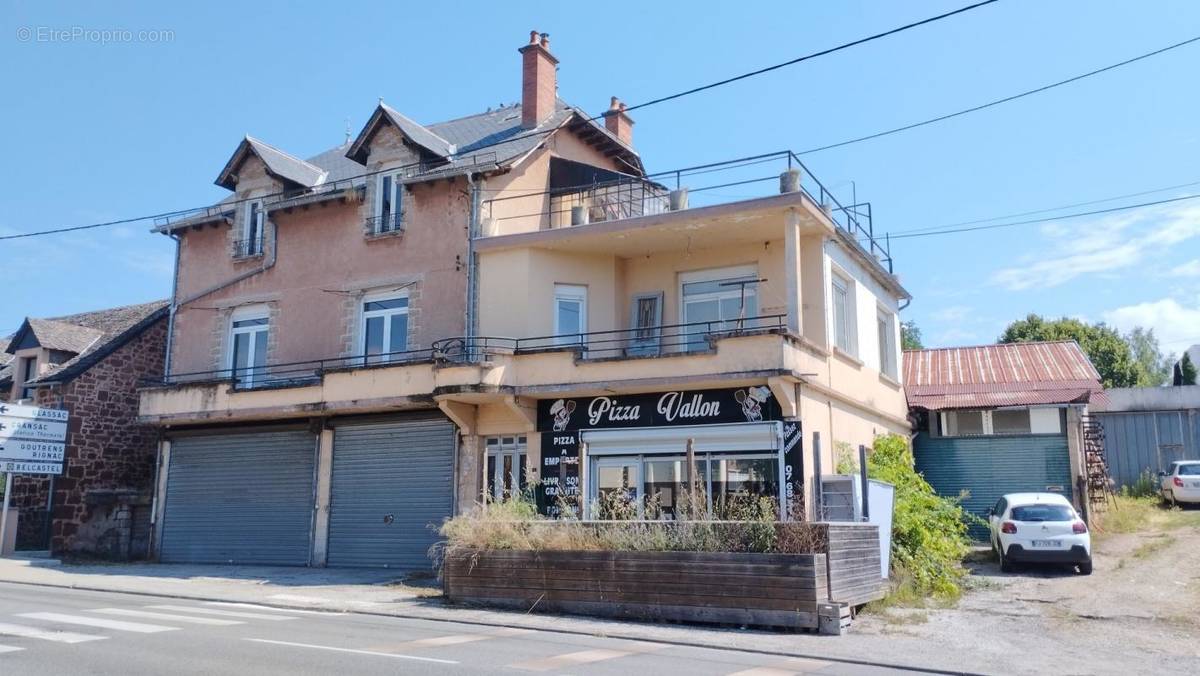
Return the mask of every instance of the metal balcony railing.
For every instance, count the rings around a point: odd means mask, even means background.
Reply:
[[[507,232],[576,226],[764,197],[783,192],[803,192],[843,231],[890,273],[893,269],[889,239],[874,235],[870,203],[853,201],[848,207],[810,171],[791,150],[776,152],[650,174],[569,186],[552,186],[546,191],[496,197],[483,203],[482,217],[497,225],[497,231]]]
[[[383,215],[370,217],[366,219],[366,226],[372,234],[385,234],[399,232],[403,232],[405,224],[403,211],[400,213]]]
[[[264,238],[260,236],[255,238],[236,240],[233,245],[233,255],[238,258],[256,256],[262,254],[264,249]]]
[[[366,368],[381,368],[425,363],[447,365],[477,364],[500,355],[516,355],[560,351],[578,352],[585,359],[612,359],[683,355],[712,349],[717,341],[725,338],[786,332],[786,315],[766,315],[743,318],[522,338],[480,336],[476,337],[455,337],[434,341],[429,348],[375,355],[364,355],[292,362],[237,369],[232,368],[171,374],[165,378],[144,380],[143,386],[162,386],[225,382],[231,382],[236,389],[260,389],[303,386],[318,383],[324,374],[331,371]]]

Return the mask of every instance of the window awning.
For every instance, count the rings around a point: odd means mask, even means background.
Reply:
[[[586,443],[588,455],[675,454],[686,453],[688,439],[694,439],[694,451],[698,453],[728,451],[758,451],[775,452],[779,447],[779,436],[777,424],[773,422],[756,423],[605,430],[587,430],[582,433],[582,441]]]

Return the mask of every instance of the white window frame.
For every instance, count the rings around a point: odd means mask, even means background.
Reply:
[[[372,234],[385,234],[402,230],[404,211],[404,195],[403,172],[382,173],[376,177],[372,227]],[[392,208],[390,223],[385,224],[383,219],[384,183],[390,178],[389,200]]]
[[[831,271],[830,284],[830,311],[832,336],[830,342],[838,349],[854,357],[858,357],[856,290],[855,282],[852,277],[835,268]],[[844,292],[846,300],[843,315],[840,323],[837,302],[839,285]],[[843,324],[848,345],[838,344],[838,333],[839,323]]]
[[[579,344],[586,341],[582,334],[587,334],[588,318],[587,286],[572,284],[556,283],[554,287],[552,314],[554,326],[553,333],[556,337],[556,342],[561,345]],[[559,302],[579,302],[579,331],[567,333],[562,326],[559,311]]]
[[[264,230],[266,223],[266,217],[265,206],[262,200],[251,200],[246,203],[244,212],[242,232],[242,247],[236,252],[240,256],[255,256],[262,253],[265,235]]]
[[[680,273],[678,277],[678,324],[688,324],[692,322],[687,316],[687,305],[685,291],[685,286],[692,283],[751,278],[758,280],[758,269],[756,265],[746,265],[706,269]],[[735,295],[741,298],[741,290],[730,286],[729,294],[720,293],[708,294],[719,300],[724,295]],[[746,291],[754,293],[756,309],[755,315],[761,309],[758,305],[759,299],[757,285]],[[692,349],[689,341],[685,340],[681,349],[687,351]],[[719,321],[737,322],[737,318]]]
[[[391,339],[391,318],[396,315],[406,315],[405,323],[406,333],[404,340],[404,351],[408,351],[409,339],[409,320],[410,300],[408,291],[405,289],[398,291],[379,292],[364,295],[359,304],[359,348],[362,355],[361,359],[364,364],[368,363],[369,357],[367,353],[367,324],[369,319],[379,317],[383,319],[383,345],[386,349],[382,356],[377,357],[377,362],[387,362],[394,361],[398,356],[390,351]],[[403,308],[394,308],[378,310],[366,310],[367,303],[404,299],[406,303]]]
[[[245,374],[241,376],[241,387],[252,387],[267,374],[257,373],[253,365],[254,357],[261,349],[263,353],[264,369],[267,360],[270,337],[270,314],[268,306],[252,306],[235,310],[230,316],[226,364],[231,375],[236,381],[238,377],[236,370],[236,337],[241,334],[251,334],[247,344],[250,351],[247,363],[252,365],[247,367]],[[235,326],[239,321],[266,320],[267,324],[242,327]],[[259,347],[260,333],[265,334],[262,338],[263,344]]]
[[[490,483],[492,488],[490,498],[500,501],[517,497],[511,494],[506,496],[504,492],[504,460],[506,456],[511,458],[510,484],[518,494],[528,486],[522,486],[521,479],[528,458],[527,439],[525,435],[488,436],[485,441],[486,457],[484,467],[485,474],[484,486],[486,490]],[[487,476],[487,469],[493,457],[495,461],[494,476]]]
[[[896,315],[886,307],[878,304],[876,316],[876,327],[885,329],[879,337],[879,355],[880,361],[879,368],[880,372],[893,379],[898,379],[898,368],[896,337]],[[880,324],[886,324],[886,327],[880,327]]]

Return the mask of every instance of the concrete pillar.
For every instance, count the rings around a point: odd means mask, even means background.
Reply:
[[[150,547],[149,556],[150,560],[157,560],[160,554],[167,490],[171,451],[171,440],[164,439],[159,441],[159,458],[158,479],[152,504],[152,517],[153,521],[152,536],[152,543]]]
[[[323,567],[327,564],[328,556],[329,516],[333,454],[334,429],[321,429],[318,438],[317,485],[315,505],[315,517],[313,523],[313,547],[312,566]]]
[[[459,448],[457,486],[456,514],[461,514],[473,508],[481,499],[483,488],[487,484],[482,481],[486,465],[482,460],[483,448],[482,436],[472,434],[465,434],[460,436]]]
[[[1075,507],[1078,511],[1083,512],[1088,503],[1086,472],[1086,465],[1082,437],[1082,407],[1073,405],[1066,408],[1066,429],[1073,495]]]
[[[829,344],[826,316],[828,282],[824,257],[824,237],[820,235],[805,236],[800,243],[800,301],[802,309],[802,320],[803,336],[813,343],[828,348]]]
[[[785,252],[785,285],[787,320],[788,331],[796,335],[802,335],[803,321],[801,298],[801,254],[799,228],[799,214],[794,210],[790,210],[786,217],[784,242]]]

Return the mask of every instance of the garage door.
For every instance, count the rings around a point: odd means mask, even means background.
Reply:
[[[328,566],[385,567],[408,569],[428,569],[432,565],[427,551],[439,538],[435,529],[452,512],[453,492],[453,462],[456,438],[454,425],[443,418],[423,418],[397,421],[337,425],[335,429],[329,524]]]
[[[305,431],[274,432],[185,437],[172,440],[160,555],[163,562],[234,563],[281,565],[308,565],[313,512],[316,436]]]
[[[913,444],[917,469],[940,495],[956,497],[966,490],[970,495],[962,502],[965,510],[985,518],[987,510],[1004,494],[1022,492],[1056,492],[1072,499],[1071,472],[1066,435],[934,438],[921,433]],[[972,526],[971,535],[981,540],[986,539],[986,527]]]

